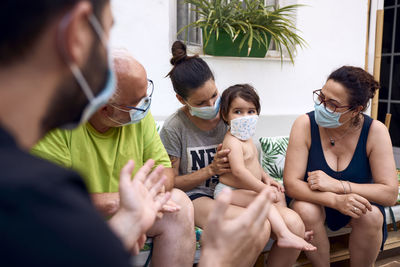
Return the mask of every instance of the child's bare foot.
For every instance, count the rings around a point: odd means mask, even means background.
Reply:
[[[313,240],[313,236],[314,236],[313,230],[309,230],[311,231],[306,231],[305,233],[304,240],[308,242],[311,242]]]
[[[292,233],[288,230],[286,233],[281,236],[278,237],[277,243],[278,247],[287,248],[293,248],[305,251],[316,251],[317,249],[316,247],[309,243],[305,240]]]

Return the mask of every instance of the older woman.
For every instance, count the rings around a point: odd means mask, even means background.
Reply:
[[[315,252],[308,252],[307,255],[314,266],[329,266],[329,243],[323,222],[332,230],[337,230],[345,226],[352,227],[349,244],[351,266],[372,266],[386,238],[386,226],[383,206],[390,206],[396,203],[398,186],[391,141],[388,131],[382,123],[362,113],[367,107],[369,101],[374,95],[379,86],[372,76],[360,68],[343,66],[330,75],[322,89],[313,91],[315,110],[298,118],[293,125],[287,151],[284,176],[284,181],[287,194],[293,198],[292,208],[299,213],[306,226],[306,230],[314,230],[314,238],[312,242],[319,249]]]
[[[217,147],[222,141],[228,128],[219,117],[219,109],[220,95],[215,83],[214,77],[207,63],[198,56],[187,56],[185,44],[178,41],[173,44],[171,64],[174,65],[169,75],[177,98],[183,106],[179,109],[166,120],[160,134],[163,143],[170,157],[175,174],[175,186],[185,191],[193,202],[195,217],[195,224],[203,228],[211,211],[215,204],[213,197],[214,188],[218,181],[218,175],[231,171],[227,162],[227,151],[218,151]],[[268,257],[267,266],[292,266],[301,251],[291,248],[282,248],[274,245]],[[299,236],[304,237],[304,225],[297,213],[284,206],[280,206],[279,211],[291,231]],[[258,253],[263,248],[269,238],[270,224],[266,222],[266,233],[260,233],[259,238],[254,241],[255,248],[259,246]],[[230,205],[225,216],[232,219],[238,216],[245,210],[241,207]]]

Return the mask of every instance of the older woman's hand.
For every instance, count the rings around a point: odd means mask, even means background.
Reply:
[[[351,194],[346,194],[336,195],[334,208],[346,215],[350,216],[354,218],[358,218],[364,214],[369,210],[370,212],[372,209],[372,207],[369,201],[363,197],[359,195],[353,193]]]
[[[317,190],[325,192],[342,193],[344,193],[340,181],[331,177],[324,172],[320,170],[315,170],[317,171],[308,172],[308,176],[307,181],[310,189],[313,190]]]
[[[226,173],[231,172],[230,166],[229,164],[228,155],[230,151],[231,150],[227,149],[222,150],[222,144],[219,144],[217,148],[217,152],[214,157],[213,162],[209,165],[211,169],[212,175],[220,175]]]

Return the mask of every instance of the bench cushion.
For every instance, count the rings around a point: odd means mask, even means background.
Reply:
[[[259,139],[260,144],[261,146],[260,161],[263,168],[268,174],[278,182],[283,183],[283,172],[285,161],[286,152],[288,144],[289,138],[288,136],[279,136],[275,137],[263,137]]]

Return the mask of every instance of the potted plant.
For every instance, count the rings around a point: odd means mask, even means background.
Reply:
[[[265,6],[263,0],[190,0],[185,2],[195,5],[194,11],[200,15],[200,19],[183,27],[178,33],[185,31],[190,27],[201,28],[203,36],[203,49],[206,54],[225,56],[245,56],[264,57],[272,39],[283,60],[283,50],[286,49],[292,62],[294,53],[297,45],[302,47],[307,43],[295,32],[297,31],[294,21],[295,10],[301,5],[291,5],[280,8],[273,6]]]

